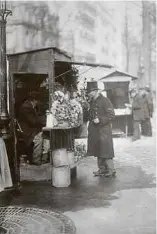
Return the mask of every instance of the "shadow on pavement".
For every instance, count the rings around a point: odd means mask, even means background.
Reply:
[[[111,205],[110,201],[113,200],[118,199],[118,196],[111,195],[118,191],[123,190],[142,188],[151,188],[156,186],[154,182],[153,183],[154,178],[153,174],[148,175],[142,170],[140,166],[135,167],[131,166],[125,166],[117,169],[117,174],[116,178],[109,179],[102,177],[93,177],[93,169],[90,165],[83,164],[82,166],[80,165],[78,169],[78,178],[74,180],[69,188],[56,188],[52,187],[51,182],[21,182],[22,186],[21,193],[17,196],[14,194],[1,195],[0,205],[20,205],[43,208],[55,209],[59,210],[63,212],[71,210],[75,210],[83,209],[91,207],[107,207]]]

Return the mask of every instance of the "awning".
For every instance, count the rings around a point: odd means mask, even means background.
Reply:
[[[109,77],[101,79],[101,80],[103,83],[116,82],[129,82],[133,79],[131,77],[127,76],[112,76],[114,77]]]
[[[78,69],[79,71],[80,78],[86,78],[88,82],[89,81],[92,79],[90,78],[94,78],[94,80],[98,80],[97,81],[101,79],[104,75],[105,76],[111,72],[111,69],[107,68],[99,67],[94,67],[90,68],[86,66],[83,66]]]

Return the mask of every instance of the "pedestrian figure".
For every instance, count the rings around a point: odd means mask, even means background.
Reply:
[[[142,135],[147,136],[152,136],[152,131],[151,120],[153,113],[153,99],[149,88],[147,87],[143,88],[141,88],[140,91],[141,96],[142,100],[142,106],[144,118],[141,123],[141,127]]]
[[[140,127],[141,125],[141,121],[144,120],[143,110],[142,108],[143,104],[142,103],[143,101],[141,95],[140,95],[138,90],[135,88],[130,90],[130,95],[132,104],[129,106],[132,110],[133,126],[133,136],[132,141],[136,141],[136,140],[140,139],[141,135]]]
[[[114,159],[114,152],[112,135],[112,131],[111,122],[115,116],[113,107],[111,103],[108,98],[104,97],[103,95],[98,92],[98,89],[97,82],[90,82],[88,83],[87,84],[87,91],[89,96],[90,102],[89,118],[88,135],[88,146],[87,155],[89,156],[93,156],[97,157],[98,165],[99,170],[93,173],[96,176],[101,176],[103,175],[107,177],[114,176],[116,173],[114,166],[113,157]]]

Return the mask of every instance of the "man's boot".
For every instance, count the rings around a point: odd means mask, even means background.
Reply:
[[[105,177],[115,177],[116,175],[116,171],[114,170],[115,171],[111,171],[107,173],[105,173]]]
[[[93,171],[94,176],[103,176],[104,174],[104,172],[101,172],[103,171],[99,169],[98,171],[94,172]]]

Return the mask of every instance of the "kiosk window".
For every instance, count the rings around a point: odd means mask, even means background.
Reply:
[[[113,107],[118,109],[121,108],[125,108],[125,103],[128,103],[129,102],[128,91],[128,83],[115,83],[113,84],[109,84],[107,89],[108,89],[107,93],[107,97],[109,98],[113,105]]]

